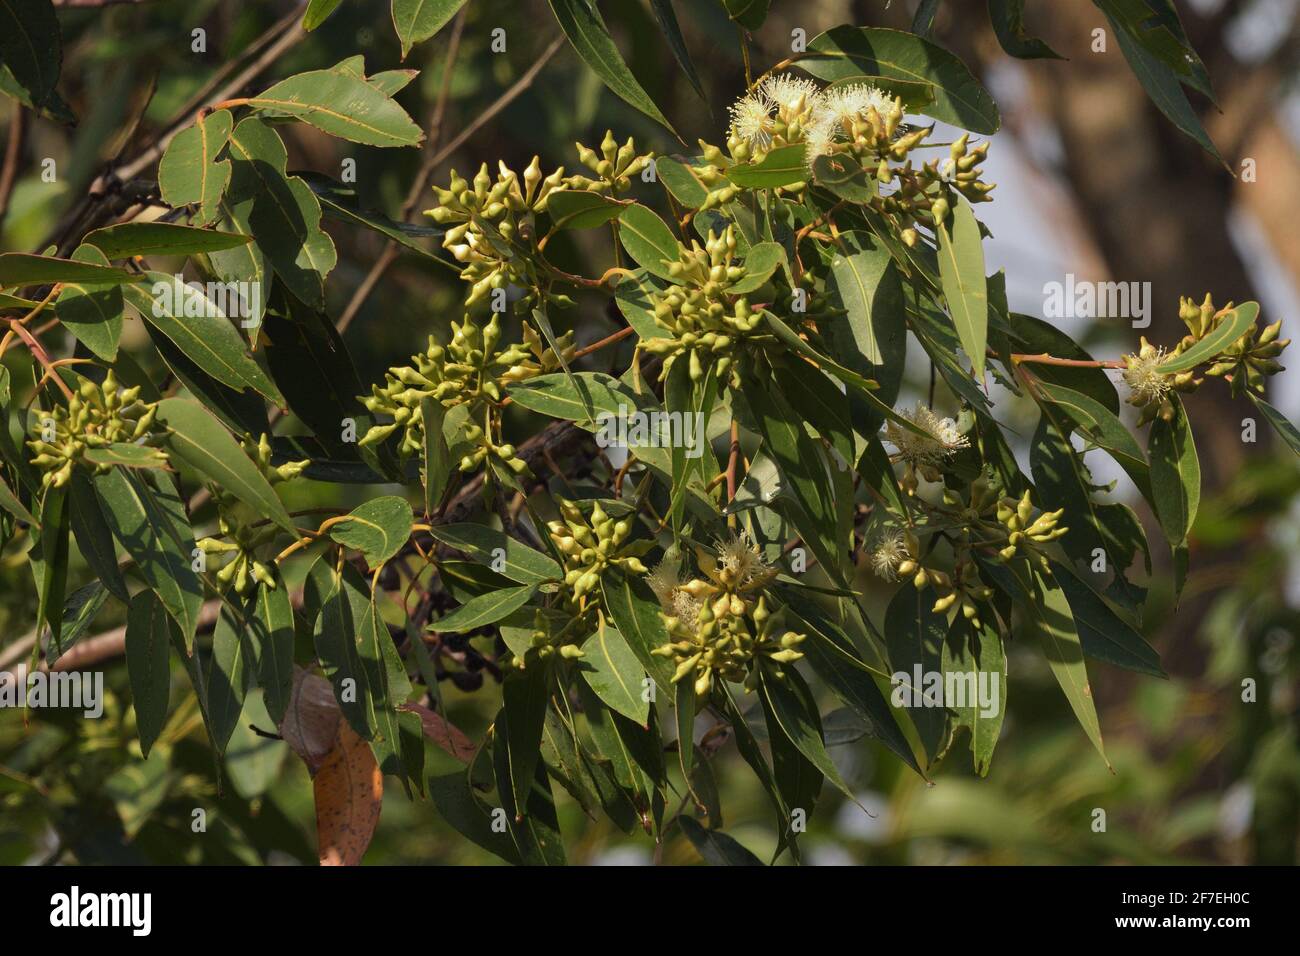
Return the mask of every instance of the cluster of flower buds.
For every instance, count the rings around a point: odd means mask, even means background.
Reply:
[[[1194,392],[1204,381],[1195,368],[1169,373],[1163,368],[1170,359],[1187,351],[1220,328],[1234,310],[1233,302],[1217,310],[1209,293],[1200,304],[1189,298],[1180,298],[1179,316],[1189,330],[1171,353],[1141,338],[1139,351],[1124,357],[1122,376],[1129,389],[1127,401],[1141,409],[1138,424],[1143,425],[1159,416],[1167,417],[1173,412],[1168,397],[1169,391]],[[1279,339],[1281,320],[1261,329],[1254,323],[1235,341],[1223,348],[1218,354],[1207,358],[1204,374],[1228,380],[1233,395],[1241,396],[1248,390],[1263,392],[1266,378],[1284,369],[1276,359],[1290,343],[1289,339]]]
[[[616,520],[608,515],[598,501],[594,504],[588,519],[577,504],[565,499],[558,499],[562,519],[549,522],[547,526],[551,538],[564,558],[564,584],[568,590],[569,605],[582,611],[594,603],[590,596],[599,584],[601,573],[610,567],[616,567],[640,575],[648,570],[639,558],[654,546],[652,538],[627,542],[633,528],[629,519]]]
[[[671,641],[652,650],[652,654],[672,659],[676,666],[672,679],[673,684],[692,677],[696,695],[702,697],[712,690],[716,679],[736,683],[743,682],[747,692],[755,689],[757,678],[756,662],[763,657],[780,664],[791,663],[804,655],[797,648],[805,639],[805,635],[776,628],[765,597],[760,595],[747,615],[727,614],[717,616],[708,601],[702,602],[694,620],[666,617]]]
[[[982,625],[979,615],[979,603],[986,602],[992,598],[993,590],[984,584],[979,575],[977,567],[971,561],[963,561],[956,565],[952,578],[944,589],[944,593],[936,601],[932,609],[935,613],[946,614],[950,608],[956,606],[963,617],[969,621],[976,629]]]
[[[264,477],[272,484],[297,478],[310,463],[309,459],[287,462],[277,466],[272,463],[272,449],[269,437],[266,433],[262,433],[259,439],[255,440],[247,433],[241,441],[241,446],[258,467]]]
[[[579,175],[568,177],[563,182],[569,189],[617,195],[630,189],[632,178],[641,174],[652,163],[653,153],[638,155],[634,142],[631,137],[620,147],[608,129],[598,151],[579,143],[575,143],[581,164],[597,175],[595,180]]]
[[[723,206],[733,201],[744,190],[727,180],[725,170],[729,162],[721,148],[700,138],[698,142],[701,152],[702,162],[692,165],[692,173],[706,189],[705,197],[698,207],[701,212]]]
[[[255,555],[257,549],[274,538],[278,529],[273,523],[256,526],[235,521],[224,509],[219,518],[220,536],[201,538],[195,545],[207,555],[233,555],[233,559],[222,566],[215,574],[216,581],[223,587],[233,586],[237,593],[244,594],[253,589],[260,583],[272,588],[276,586],[275,576],[271,565],[258,560]]]
[[[379,443],[400,428],[403,432],[399,455],[421,454],[424,438],[422,401],[429,397],[448,407],[484,400],[495,405],[503,400],[505,385],[562,368],[561,357],[545,345],[539,334],[523,322],[523,341],[498,350],[501,331],[499,314],[494,313],[483,327],[466,317],[462,324],[451,323],[453,335],[447,346],[438,345],[431,336],[425,353],[414,355],[409,365],[389,368],[383,385],[372,386],[372,394],[360,399],[370,412],[392,416],[393,422],[372,426],[359,443],[365,446]],[[572,331],[556,339],[565,361],[573,354]],[[466,434],[467,441],[478,442],[486,435],[480,428],[477,434]],[[505,444],[498,449],[503,459],[515,460],[513,452],[505,455]],[[483,459],[481,455],[465,471]]]
[[[1223,378],[1229,382],[1232,395],[1243,396],[1248,389],[1263,393],[1266,378],[1284,369],[1276,359],[1290,343],[1290,339],[1279,339],[1281,320],[1261,329],[1255,323],[1239,339],[1223,350],[1217,358],[1205,371],[1206,375]],[[1226,318],[1226,313],[1233,308],[1232,302],[1217,312],[1208,293],[1205,299],[1199,307],[1189,299],[1180,299],[1180,316],[1188,327],[1190,334],[1181,341],[1177,351],[1182,351],[1211,331]]]
[[[762,323],[762,312],[751,309],[747,296],[732,296],[728,291],[748,275],[745,265],[736,258],[737,240],[733,225],[728,227],[719,235],[710,230],[703,245],[693,240],[690,248],[680,247],[680,258],[667,266],[674,284],[650,296],[656,322],[668,335],[645,340],[640,348],[664,357],[661,378],[666,378],[673,363],[682,356],[686,357],[693,382],[702,379],[714,364],[720,379],[731,368],[737,348],[772,338],[756,331]]]
[[[864,169],[874,178],[876,195],[869,201],[873,207],[893,220],[906,244],[913,245],[919,238],[914,226],[923,215],[936,224],[947,218],[956,191],[972,203],[986,201],[996,185],[983,182],[980,167],[987,155],[988,142],[971,147],[966,133],[949,145],[949,157],[915,165],[909,154],[922,147],[934,128],[906,129],[902,99],[869,84],[855,83],[820,89],[810,80],[777,74],[734,104],[728,146],[735,161],[760,160],[770,149],[803,142],[808,167],[816,173],[818,160],[824,157],[834,171]],[[885,194],[878,187],[896,182],[896,187]],[[724,171],[706,166],[710,173],[722,177]]]
[[[256,551],[274,539],[278,532],[278,526],[268,522],[251,523],[242,519],[239,500],[220,487],[213,487],[213,493],[218,509],[219,535],[198,540],[195,545],[207,555],[233,555],[233,559],[224,564],[214,576],[222,587],[234,586],[236,593],[244,594],[254,589],[259,582],[274,589],[276,581],[271,564],[257,560]],[[277,466],[272,463],[272,449],[269,436],[263,432],[257,440],[246,434],[240,445],[271,485],[297,478],[310,462],[305,460],[287,462]]]
[[[38,437],[26,443],[33,451],[32,464],[43,472],[43,484],[60,488],[69,481],[75,465],[86,462],[86,453],[93,449],[102,449],[117,443],[132,443],[153,447],[158,465],[166,462],[165,453],[155,447],[165,435],[165,430],[154,430],[157,405],[139,400],[140,387],[119,389],[113,371],[109,369],[102,386],[83,378],[65,406],[57,405],[49,412],[41,412],[37,420]],[[108,472],[112,465],[91,463],[91,467],[98,472]]]
[[[531,289],[536,287],[529,258],[516,247],[516,241],[531,242],[535,235],[535,213],[544,210],[549,194],[563,187],[563,167],[543,178],[539,158],[535,157],[521,176],[501,162],[495,181],[484,164],[470,183],[452,171],[448,188],[433,187],[439,205],[425,212],[439,225],[450,225],[441,244],[464,266],[460,277],[472,285],[466,300],[467,307],[484,298],[492,291],[513,284]]]
[[[693,675],[696,693],[702,696],[712,688],[715,678],[731,682],[745,681],[746,689],[753,689],[756,673],[754,663],[762,656],[784,665],[802,657],[797,648],[805,636],[791,632],[776,633],[762,590],[777,576],[777,569],[767,563],[755,545],[745,536],[735,536],[719,542],[715,551],[696,548],[697,563],[703,578],[682,579],[678,560],[666,558],[648,579],[660,602],[670,641],[651,652],[675,660],[674,683]]]
[[[1029,543],[1042,544],[1055,540],[1065,534],[1068,529],[1057,524],[1064,513],[1064,509],[1041,513],[1035,518],[1033,514],[1034,507],[1030,499],[1030,493],[1027,489],[1019,501],[1011,497],[1000,499],[997,510],[997,520],[1007,533],[1007,544],[999,552],[999,557],[1006,561],[1025,551]],[[1047,565],[1045,556],[1038,556],[1046,569]]]
[[[585,634],[585,631],[568,626],[556,628],[542,610],[538,609],[534,616],[534,628],[530,637],[531,648],[543,659],[555,654],[567,660],[579,659],[586,655],[575,639],[575,635]],[[525,658],[516,654],[511,659],[516,668],[521,669],[525,667]]]
[[[876,540],[870,556],[870,563],[874,574],[888,581],[908,579],[917,590],[932,586],[939,595],[932,607],[932,613],[945,614],[954,606],[978,628],[978,604],[992,597],[992,590],[983,583],[975,566],[970,561],[958,561],[952,574],[936,568],[923,566],[918,536],[910,529],[906,530],[889,529],[881,533]]]

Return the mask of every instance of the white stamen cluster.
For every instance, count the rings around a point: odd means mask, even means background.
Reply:
[[[783,74],[768,77],[752,92],[743,97],[730,107],[732,135],[756,149],[765,150],[771,146],[777,121],[800,121],[809,165],[818,157],[832,154],[839,135],[851,136],[854,123],[866,120],[872,110],[883,120],[895,106],[895,100],[886,92],[870,84],[858,83],[820,90],[814,80]]]
[[[909,556],[903,533],[896,529],[890,529],[881,533],[876,540],[870,555],[870,562],[873,573],[884,580],[891,582],[897,580],[899,565]]]
[[[1159,367],[1167,358],[1167,352],[1163,347],[1155,348],[1148,346],[1138,353],[1125,358],[1127,366],[1122,373],[1123,379],[1140,405],[1162,401],[1172,386],[1172,376],[1161,371]]]
[[[899,457],[908,462],[933,465],[962,449],[969,447],[969,439],[959,431],[953,419],[939,416],[927,406],[918,402],[912,412],[904,411],[900,414],[926,434],[918,434],[893,421],[889,421],[886,426],[886,438],[896,447]]]

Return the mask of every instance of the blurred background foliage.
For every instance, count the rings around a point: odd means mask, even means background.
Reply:
[[[1300,647],[1300,467],[1261,427],[1257,444],[1241,441],[1243,409],[1218,390],[1196,396],[1193,411],[1207,492],[1192,535],[1191,579],[1175,616],[1167,566],[1156,563],[1145,630],[1171,676],[1160,682],[1095,662],[1091,681],[1114,770],[1109,772],[1079,729],[1041,659],[1009,646],[1009,712],[988,778],[975,777],[962,742],[928,783],[842,720],[831,752],[867,812],[827,789],[803,845],[815,863],[1295,863],[1300,855]],[[1203,0],[1178,4],[1192,42],[1210,68],[1220,109],[1198,99],[1208,132],[1236,171],[1243,156],[1257,160],[1258,179],[1233,178],[1153,109],[1117,49],[1094,54],[1091,31],[1105,21],[1087,0],[1028,0],[1026,25],[1068,60],[1013,61],[999,51],[983,2],[944,0],[932,36],[958,53],[990,85],[1006,119],[993,145],[990,266],[1006,268],[1012,308],[1041,315],[1043,283],[1076,276],[1154,283],[1153,341],[1175,341],[1177,294],[1256,300],[1293,335],[1300,270],[1300,98],[1293,92],[1300,46],[1300,15],[1294,0]],[[314,863],[313,791],[306,770],[282,742],[255,733],[273,726],[253,697],[227,757],[221,794],[193,696],[176,689],[158,760],[140,761],[125,666],[106,660],[106,717],[94,722],[63,711],[0,712],[0,862]],[[295,7],[293,2],[149,1],[60,10],[65,52],[60,91],[80,120],[72,129],[42,118],[19,125],[7,100],[0,102],[0,137],[21,135],[25,162],[0,227],[0,248],[34,252],[56,237],[66,212],[113,160],[146,146],[211,76]],[[607,128],[663,153],[682,149],[666,131],[610,94],[564,45],[523,92],[473,134],[435,173],[435,182],[498,159],[519,170],[537,153],[544,167],[576,164],[573,142],[597,143]],[[678,0],[675,6],[709,101],[701,101],[676,65],[644,0],[605,0],[599,5],[634,73],[688,142],[723,139],[727,106],[746,86],[738,30],[717,0]],[[450,81],[444,144],[477,119],[543,55],[559,32],[545,1],[470,0]],[[461,283],[425,258],[400,256],[361,303],[345,339],[367,383],[459,315]],[[318,30],[290,44],[262,79],[326,67],[359,51],[370,73],[400,65],[400,49],[383,0],[348,0]],[[360,148],[295,125],[284,127],[292,169],[338,175],[344,159],[355,159],[360,204],[396,217],[422,160],[417,151]],[[390,788],[366,863],[497,863],[442,821],[431,803]],[[767,21],[747,39],[756,73],[789,54],[792,30],[816,33],[840,23],[909,27],[916,4],[900,0],[775,0]],[[776,845],[766,798],[727,741],[708,765],[726,820],[711,819],[764,859]],[[556,791],[571,862],[650,863],[654,844],[587,817],[565,793]],[[331,315],[342,314],[383,248],[381,236],[327,222],[341,255],[327,288]],[[493,675],[472,666],[438,685],[450,719],[474,739],[498,707]],[[21,547],[0,559],[0,654],[25,635],[36,608]],[[422,73],[397,99],[427,128],[442,82],[454,24],[412,51],[404,64]],[[1132,349],[1136,335],[1125,323],[1082,320],[1066,329],[1099,356]],[[614,261],[603,231],[563,234],[573,271],[596,275]],[[594,341],[621,326],[599,296],[578,303],[578,344]],[[661,851],[664,863],[699,862],[689,843],[677,837]],[[1031,419],[1011,403],[1001,413],[1026,441]],[[622,369],[628,356],[604,353],[586,360],[590,369]],[[444,774],[460,766],[431,746],[428,771]],[[1300,405],[1298,390],[1269,398],[1294,420]],[[122,613],[109,610],[94,621],[95,632],[120,626]],[[928,385],[929,368],[908,366],[917,395]],[[191,832],[196,807],[207,808],[207,834]],[[491,30],[506,30],[506,52],[491,51]],[[41,160],[55,160],[56,182],[41,181]],[[192,29],[206,31],[206,52],[192,52]],[[314,506],[309,484],[287,505]],[[867,605],[883,616],[882,590]],[[68,591],[89,577],[81,565]]]

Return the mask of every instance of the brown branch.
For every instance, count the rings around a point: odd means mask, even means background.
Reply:
[[[1010,356],[1014,363],[1025,363],[1084,368],[1122,369],[1126,367],[1125,363],[1121,360],[1084,360],[1070,359],[1053,356],[1045,353],[1033,354],[1014,353]]]
[[[8,141],[6,147],[3,163],[0,167],[0,224],[4,220],[17,179],[18,168],[21,160],[26,130],[26,110],[14,102]]]

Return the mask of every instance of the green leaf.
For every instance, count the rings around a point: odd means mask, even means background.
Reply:
[[[696,175],[692,166],[671,156],[659,156],[654,159],[656,176],[659,180],[676,200],[691,209],[698,209],[706,201],[709,190]]]
[[[771,149],[760,162],[731,165],[726,171],[727,178],[735,185],[745,188],[773,188],[806,182],[809,175],[807,163],[807,148],[801,143]]]
[[[1180,398],[1172,393],[1169,398],[1174,412],[1168,420],[1159,414],[1152,424],[1148,441],[1152,493],[1157,517],[1171,545],[1183,544],[1195,518],[1200,499],[1201,473],[1190,424]]]
[[[834,28],[809,41],[807,53],[794,64],[815,77],[828,82],[863,77],[893,80],[922,85],[933,96],[933,102],[925,111],[928,115],[979,134],[991,135],[1000,128],[1000,116],[994,100],[958,58],[938,45],[909,33],[890,29],[842,25]]]
[[[502,713],[506,720],[506,726],[499,729],[496,746],[500,748],[503,744],[508,756],[510,793],[515,807],[520,808],[527,805],[535,774],[539,764],[541,739],[550,691],[550,673],[545,662],[538,660],[523,670],[516,669],[507,674],[502,683]]]
[[[1212,360],[1254,327],[1259,311],[1258,303],[1249,300],[1227,311],[1212,330],[1184,352],[1173,355],[1161,363],[1158,368],[1161,373],[1168,374],[1187,371],[1202,363]]]
[[[214,749],[223,755],[241,715],[248,687],[251,661],[247,640],[244,635],[245,624],[238,613],[227,606],[222,606],[214,631],[211,655],[207,677],[209,724]]]
[[[193,221],[198,225],[207,225],[217,217],[221,200],[231,181],[232,166],[228,158],[218,161],[217,156],[228,143],[233,124],[233,115],[228,109],[221,109],[208,114],[178,133],[167,146],[158,168],[159,186],[164,201],[174,207],[198,205]]]
[[[59,321],[98,357],[108,362],[115,361],[124,323],[124,298],[120,283],[73,283],[64,283],[55,307]],[[83,244],[72,253],[72,260],[108,267],[110,260],[94,245]]]
[[[675,130],[636,79],[624,61],[597,10],[585,0],[548,0],[558,22],[572,46],[585,63],[596,73],[609,89],[629,104],[676,134]]]
[[[30,532],[33,543],[28,555],[37,588],[37,623],[48,624],[53,647],[61,649],[62,610],[64,603],[68,572],[70,523],[67,514],[68,495],[66,489],[52,487],[47,489],[41,502],[39,526],[33,526]]]
[[[125,271],[107,266],[47,256],[21,253],[2,253],[0,257],[0,287],[17,287],[55,283],[72,282],[100,283],[129,282],[134,278]]]
[[[537,591],[537,585],[525,585],[517,587],[498,589],[471,599],[458,608],[431,624],[431,628],[438,632],[464,632],[499,621],[527,603]]]
[[[667,263],[679,261],[680,246],[672,231],[655,212],[640,204],[634,203],[625,207],[620,214],[620,241],[632,259],[650,273],[664,279],[672,279],[667,267]]]
[[[851,800],[856,801],[856,797],[844,782],[825,748],[816,702],[809,688],[795,669],[791,667],[778,668],[761,661],[759,682],[761,698],[767,713],[772,717],[786,737],[811,764]]]
[[[92,464],[124,467],[161,469],[167,467],[167,459],[161,450],[147,446],[128,443],[114,443],[105,447],[88,449],[85,453],[86,460]]]
[[[792,626],[796,631],[808,633],[808,638],[800,647],[815,672],[843,702],[868,724],[868,733],[877,738],[920,774],[922,770],[885,697],[865,664],[859,658],[852,641],[844,631],[827,613],[798,591],[787,589],[782,594],[792,612],[798,617],[801,626]]]
[[[612,709],[643,726],[648,723],[649,703],[644,692],[645,671],[627,643],[616,629],[606,626],[602,623],[601,628],[582,645],[584,656],[579,663],[582,676],[595,693]]]
[[[423,448],[421,476],[425,492],[424,499],[426,514],[432,515],[436,510],[446,487],[452,468],[450,453],[444,432],[445,408],[439,400],[426,396],[420,400],[423,425]]]
[[[46,104],[42,107],[34,103],[29,92],[18,84],[11,71],[6,65],[0,62],[0,94],[6,95],[32,110],[38,115],[57,123],[70,127],[76,125],[77,117],[56,90],[51,93]]]
[[[61,654],[53,648],[47,648],[46,661],[52,667],[75,647],[77,643],[86,633],[107,600],[109,592],[99,581],[92,581],[65,597],[61,611],[62,622],[60,636]]]
[[[903,697],[909,701],[908,710],[932,766],[941,752],[947,734],[948,716],[942,699],[935,701],[926,696],[926,687],[916,685],[915,676],[917,670],[924,674],[941,672],[943,644],[948,631],[948,621],[945,614],[932,611],[938,596],[931,587],[919,589],[906,582],[895,594],[888,605],[884,626],[891,666],[902,681],[901,689],[910,692]]]
[[[76,469],[69,485],[69,513],[73,534],[83,558],[96,578],[115,596],[125,602],[130,601],[130,594],[118,564],[111,531],[105,519],[89,476],[84,470]]]
[[[1066,597],[1072,612],[1085,656],[1154,677],[1168,678],[1161,667],[1159,655],[1133,627],[1113,610],[1097,592],[1064,563],[1051,561],[1053,575]]]
[[[84,242],[95,246],[110,260],[141,256],[165,255],[170,256],[189,256],[225,250],[245,245],[251,241],[251,237],[234,233],[228,233],[165,222],[128,222],[94,230],[86,236]]]
[[[9,486],[2,476],[0,476],[0,506],[18,519],[39,529],[40,521],[27,509]]]
[[[847,543],[838,540],[838,522],[835,509],[836,500],[824,449],[802,428],[801,417],[774,385],[774,376],[770,368],[756,373],[744,396],[755,417],[754,426],[762,437],[765,449],[779,467],[782,489],[790,490],[792,497],[787,506],[793,510],[790,519],[805,542],[834,582],[843,583],[843,566]]]
[[[313,31],[331,15],[337,8],[343,0],[310,0],[302,20],[302,27],[304,31],[309,32]]]
[[[684,815],[677,818],[679,827],[707,864],[714,866],[763,866],[761,860],[726,833],[715,829],[706,829],[692,818]]]
[[[609,571],[602,578],[602,591],[605,606],[613,620],[616,628],[643,668],[654,680],[661,692],[670,696],[674,691],[672,680],[674,665],[667,659],[649,652],[668,643],[670,639],[663,620],[658,601],[641,576],[632,576],[619,571]]]
[[[270,371],[282,388],[291,408],[333,457],[345,461],[357,459],[356,445],[342,440],[342,422],[347,418],[357,419],[366,414],[357,397],[365,392],[345,343],[326,314],[308,306],[285,292],[278,283],[270,301],[261,331],[265,344],[264,353]]]
[[[872,243],[864,233],[851,232],[842,235],[842,243],[832,252],[828,289],[846,312],[844,319],[825,322],[824,334],[830,357],[856,373],[879,384],[875,396],[882,404],[893,406],[901,386],[907,346],[907,330],[901,279],[889,253],[881,244]],[[885,416],[856,393],[848,398],[853,423],[860,433],[871,436],[878,431]]]
[[[445,231],[435,227],[396,221],[362,204],[355,186],[340,183],[326,176],[310,171],[301,171],[295,175],[306,183],[321,204],[324,215],[335,220],[369,229],[401,245],[406,249],[429,261],[451,268],[451,263],[428,249],[421,240],[441,237]]]
[[[1146,457],[1133,435],[1114,413],[1090,397],[1067,387],[1040,380],[1034,384],[1034,391],[1061,408],[1082,433],[1092,442],[1109,453],[1131,478],[1142,494],[1150,500],[1150,473]]]
[[[873,172],[846,157],[815,156],[812,163],[813,178],[818,185],[826,188],[837,198],[855,204],[869,204],[878,196],[879,188]]]
[[[263,583],[258,584],[255,608],[249,622],[249,636],[253,651],[258,684],[263,688],[265,707],[277,726],[284,720],[292,698],[295,622],[287,585],[279,579],[275,588]]]
[[[623,418],[643,407],[646,401],[624,383],[604,373],[581,372],[573,374],[553,373],[510,384],[508,391],[513,400],[522,407],[553,417],[582,424],[590,422],[589,415],[594,414],[598,425],[601,415]]]
[[[94,485],[108,523],[114,535],[135,562],[139,571],[179,626],[181,639],[188,649],[192,644],[203,599],[202,585],[191,567],[194,539],[182,501],[171,488],[165,491],[151,487],[143,475],[124,469],[115,469],[94,477]]]
[[[909,419],[901,415],[875,395],[878,384],[865,378],[860,374],[845,367],[817,351],[772,312],[764,311],[768,325],[779,339],[793,350],[811,359],[814,364],[826,370],[850,388],[868,404],[877,413],[910,431],[924,435],[924,431]]]
[[[1107,20],[1125,57],[1133,71],[1155,105],[1175,126],[1195,141],[1227,169],[1231,169],[1207,134],[1183,89],[1178,75],[1166,64],[1149,52],[1108,13]]]
[[[1109,767],[1092,696],[1080,640],[1069,604],[1062,589],[1056,581],[1048,579],[1027,566],[1013,571],[1030,599],[1020,603],[1031,630],[1042,648],[1051,669],[1084,731]]]
[[[553,227],[557,231],[569,229],[583,230],[597,227],[618,218],[622,211],[628,206],[628,202],[612,199],[597,193],[565,190],[551,194],[547,199],[546,210],[552,221]]]
[[[287,174],[287,151],[279,135],[263,120],[255,116],[242,120],[231,134],[229,154],[232,162],[232,178],[223,207],[237,232],[252,234],[278,276],[298,299],[314,307],[323,307],[324,281],[338,260],[333,240],[320,228],[321,212],[320,202],[306,181]],[[243,252],[221,254],[229,258]]]
[[[357,632],[357,657],[368,691],[364,698],[368,709],[367,722],[373,730],[370,742],[378,764],[385,774],[396,776],[406,782],[419,779],[417,766],[412,765],[408,770],[406,756],[402,744],[401,718],[396,708],[409,696],[411,688],[404,667],[377,607],[376,597],[372,594],[360,611]]]
[[[251,506],[261,518],[268,518],[295,537],[299,532],[276,493],[261,472],[222,424],[198,403],[184,398],[164,398],[159,404],[159,420],[173,430],[168,437],[168,446],[174,458],[180,459],[223,490]]]
[[[278,496],[262,473],[227,429],[198,403],[187,399],[171,398],[160,402],[158,418],[172,430],[166,440],[173,457],[187,464],[222,489],[253,508],[259,516],[269,518],[294,537],[298,534],[296,527]]]
[[[762,287],[785,260],[785,249],[777,242],[764,242],[752,246],[744,257],[745,276],[728,289],[728,295],[739,295],[752,292]]]
[[[634,328],[638,337],[643,340],[663,336],[666,332],[655,322],[653,307],[649,298],[652,293],[659,290],[659,285],[646,274],[646,270],[637,269],[633,276],[626,276],[617,284],[614,294],[615,301],[620,311],[630,326]]]
[[[432,525],[431,534],[442,543],[467,554],[479,562],[489,565],[495,571],[521,584],[534,585],[562,578],[562,569],[552,558],[496,530],[483,525],[471,523]]]
[[[125,633],[125,654],[142,753],[146,757],[166,722],[170,691],[169,649],[174,625],[164,607],[152,591],[145,590],[138,593],[130,602]]]
[[[0,5],[0,61],[10,69],[17,82],[27,91],[36,106],[44,106],[57,96],[55,89],[61,71],[62,47],[59,23],[51,0],[4,0]]]
[[[413,46],[434,36],[464,5],[467,0],[391,0],[391,17],[401,45],[401,56],[404,61]]]
[[[1275,408],[1252,391],[1247,391],[1248,396],[1286,443],[1296,454],[1300,455],[1300,430]]]
[[[1099,502],[1094,498],[1095,486],[1082,455],[1074,450],[1061,412],[1051,402],[1040,405],[1042,414],[1030,446],[1031,471],[1037,488],[1037,500],[1042,504],[1050,503],[1054,509],[1065,508],[1069,531],[1060,540],[1060,546],[1073,561],[1091,566],[1099,549],[1106,555],[1106,570],[1114,572],[1114,584],[1121,594],[1131,589],[1124,575],[1131,563],[1133,555],[1119,538],[1110,533],[1108,517],[1113,509],[1123,506]],[[1133,594],[1123,601],[1131,607],[1137,603]]]
[[[981,379],[984,373],[988,318],[988,299],[982,243],[978,224],[968,203],[958,199],[952,213],[953,228],[951,238],[945,223],[937,223],[939,242],[939,263],[944,295],[961,344],[972,363],[976,379]]]
[[[700,78],[682,36],[679,24],[671,0],[650,0],[650,4],[656,19],[674,57],[696,93],[701,99],[707,101]]]
[[[133,282],[122,286],[126,300],[150,324],[159,330],[188,358],[215,380],[238,391],[251,387],[275,402],[284,402],[279,390],[252,358],[242,337],[217,305],[201,291],[170,276],[148,271],[145,282]]]
[[[315,70],[289,77],[249,100],[249,106],[261,110],[270,110],[295,117],[337,137],[362,144],[384,147],[419,145],[424,136],[420,128],[396,102],[366,82],[350,75],[326,70]]]
[[[958,700],[954,701],[952,726],[953,744],[958,728],[965,727],[969,730],[974,769],[981,776],[987,775],[1006,712],[1007,689],[1006,682],[1006,657],[998,631],[987,621],[977,628],[959,613],[954,619],[943,644],[941,669],[947,687],[950,674],[956,680],[973,676],[974,682],[954,683]],[[986,690],[995,698],[991,701],[983,695]]]
[[[497,830],[488,809],[476,795],[464,770],[441,776],[430,777],[428,781],[429,794],[439,813],[455,830],[475,844],[509,863],[516,864],[520,862],[518,851],[508,833]]]
[[[1024,0],[988,0],[988,11],[993,30],[1003,50],[1009,55],[1023,59],[1045,58],[1064,59],[1040,38],[1028,36],[1024,23]]]
[[[371,596],[366,583],[352,564],[344,563],[341,571],[322,558],[310,569],[307,586],[304,590],[304,618],[313,620],[313,612],[308,609],[308,593],[318,602],[319,614],[313,622],[313,645],[323,673],[331,683],[336,701],[351,728],[369,742],[375,735],[374,711],[371,684],[361,659],[358,646],[371,605]]]
[[[768,13],[772,0],[723,0],[723,5],[730,19],[751,30],[755,30],[761,27]]]
[[[329,537],[344,546],[361,552],[372,567],[377,568],[397,553],[410,537],[413,520],[410,505],[402,498],[395,496],[382,496],[362,504],[329,529]]]

